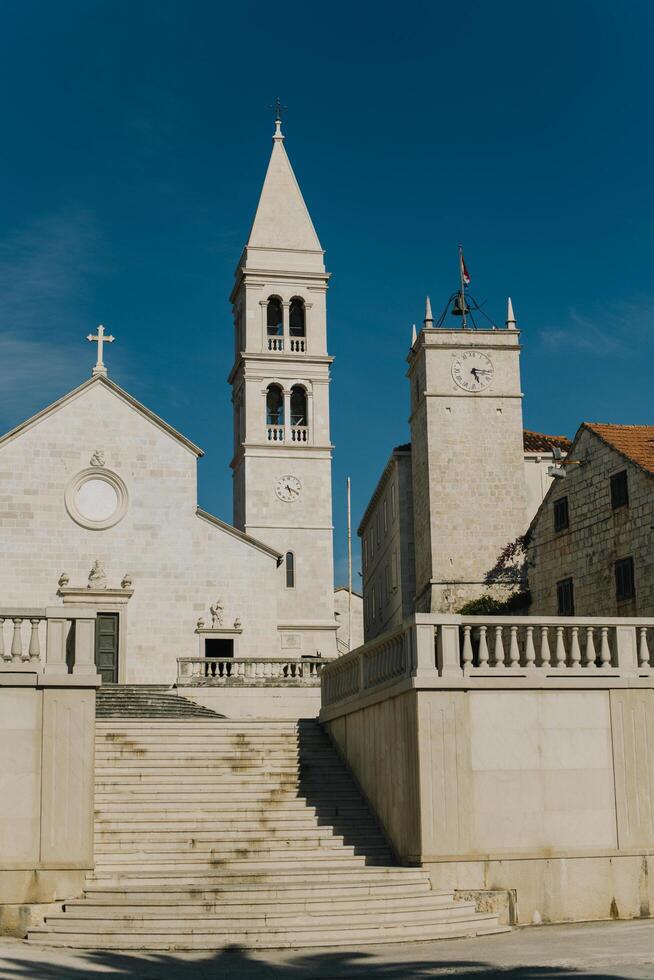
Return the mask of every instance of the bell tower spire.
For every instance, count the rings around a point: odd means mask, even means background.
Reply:
[[[331,491],[331,446],[329,416],[330,357],[327,350],[326,323],[326,293],[329,277],[324,266],[324,253],[285,148],[281,116],[283,108],[277,99],[272,151],[252,226],[236,272],[232,296],[235,330],[235,360],[229,379],[234,409],[234,525],[284,553],[285,561],[279,572],[280,651],[329,656],[336,654],[333,594],[333,545]]]

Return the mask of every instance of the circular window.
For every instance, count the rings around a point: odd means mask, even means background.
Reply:
[[[66,488],[65,502],[68,513],[75,522],[89,529],[104,529],[114,526],[124,517],[127,510],[128,498],[126,486],[119,476],[109,471],[99,471],[95,467],[77,475]]]

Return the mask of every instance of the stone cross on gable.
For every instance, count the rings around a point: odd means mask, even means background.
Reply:
[[[98,326],[96,335],[88,334],[87,341],[98,343],[97,354],[97,361],[93,369],[92,375],[107,375],[107,370],[103,360],[103,343],[113,343],[115,339],[112,334],[105,336],[104,327],[102,324]]]

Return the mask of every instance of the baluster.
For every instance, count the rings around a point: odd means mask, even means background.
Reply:
[[[586,634],[585,663],[586,668],[591,669],[596,669],[596,654],[594,642],[594,627],[587,627]]]
[[[540,656],[541,666],[549,667],[551,663],[551,653],[549,643],[549,630],[547,626],[541,626],[541,633]]]
[[[499,669],[503,669],[505,665],[505,653],[503,643],[503,626],[496,626],[495,629],[494,666]]]
[[[520,654],[517,635],[518,631],[518,626],[510,626],[510,651],[509,655],[510,663],[510,667],[519,667]]]
[[[639,647],[639,666],[642,668],[649,667],[650,663],[650,655],[647,640],[647,627],[641,627],[639,631],[640,632]]]
[[[611,655],[608,636],[609,631],[608,627],[601,627],[601,645],[600,652],[601,668],[608,669],[611,665]]]
[[[11,649],[12,662],[17,663],[22,662],[22,638],[21,634],[22,618],[13,618],[13,633]]]
[[[10,662],[11,658],[9,653],[5,652],[4,639],[4,618],[0,618],[0,658],[5,662]]]
[[[28,654],[29,660],[33,662],[39,662],[41,655],[39,637],[39,626],[40,620],[36,618],[30,620],[31,625],[31,629]]]
[[[525,662],[526,668],[535,668],[536,653],[533,638],[533,626],[528,626],[526,629]]]
[[[579,631],[579,627],[573,625],[571,632],[572,632],[571,643],[571,653],[570,651],[571,666],[573,669],[579,666],[581,661],[581,652],[579,644],[579,639],[578,635]]]
[[[564,636],[564,626],[557,626],[556,631],[557,631],[556,650],[555,656],[556,658],[556,667],[561,669],[566,667],[566,661],[567,657]]]
[[[464,671],[468,671],[472,665],[473,655],[471,640],[471,627],[467,625],[463,627],[464,634],[463,653],[462,655]]]
[[[489,663],[489,652],[487,644],[487,626],[479,626],[479,667],[488,667]]]

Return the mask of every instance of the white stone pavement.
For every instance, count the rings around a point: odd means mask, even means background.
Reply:
[[[50,949],[8,939],[0,939],[0,979],[5,980],[121,980],[134,977],[144,980],[331,980],[422,980],[451,976],[462,980],[572,980],[576,978],[643,980],[654,979],[654,920],[526,928],[502,935],[471,940],[455,940],[397,946],[279,952],[221,951],[214,954],[148,954],[120,955]]]

